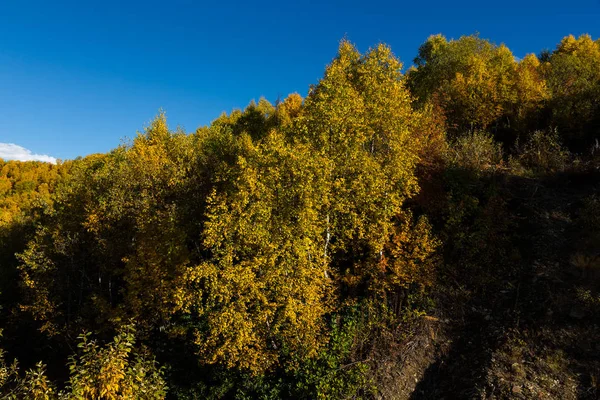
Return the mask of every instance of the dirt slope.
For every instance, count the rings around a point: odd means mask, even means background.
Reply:
[[[566,174],[544,179],[508,177],[505,183],[509,197],[507,206],[513,223],[512,243],[521,255],[517,269],[498,270],[497,283],[493,290],[470,299],[460,310],[450,310],[451,321],[438,327],[440,334],[433,345],[436,349],[437,359],[420,373],[415,373],[416,385],[409,399],[597,399],[600,395],[600,306],[597,302],[600,285],[600,242],[597,233],[585,223],[590,217],[585,201],[595,194],[600,194],[600,176],[596,173]]]

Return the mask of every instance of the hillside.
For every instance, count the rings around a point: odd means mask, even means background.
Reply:
[[[511,245],[521,256],[513,268],[499,272],[494,278],[497,291],[473,297],[459,308],[452,307],[443,314],[449,322],[438,325],[440,339],[434,342],[438,355],[432,365],[428,366],[411,397],[415,399],[461,398],[491,398],[595,399],[598,395],[599,348],[595,338],[599,337],[597,300],[598,286],[598,242],[597,213],[600,176],[597,171],[592,173],[565,173],[537,179],[507,177],[504,181],[511,222]]]
[[[551,51],[516,59],[509,49],[473,35],[450,41],[438,34],[422,44],[414,66],[402,74],[403,65],[383,43],[362,54],[345,39],[322,77],[305,98],[294,93],[273,105],[263,98],[189,133],[170,128],[162,112],[136,137],[111,151],[53,165],[41,163],[1,162],[0,198],[0,397],[12,399],[407,399],[500,398],[598,399],[600,376],[600,147],[600,39],[567,36]]]

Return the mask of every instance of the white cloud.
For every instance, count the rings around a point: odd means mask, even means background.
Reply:
[[[56,164],[56,158],[47,155],[35,154],[29,150],[25,148],[15,144],[9,143],[0,143],[0,159],[8,160],[31,161],[41,161]]]

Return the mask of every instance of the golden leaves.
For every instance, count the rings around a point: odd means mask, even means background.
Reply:
[[[273,131],[265,137],[263,142],[254,144],[242,136],[238,140],[241,147],[236,164],[234,185],[229,191],[215,192],[210,195],[204,234],[204,246],[212,252],[212,261],[194,268],[185,275],[198,295],[181,297],[192,304],[184,307],[202,314],[207,323],[207,331],[195,334],[201,358],[208,363],[220,363],[257,373],[271,367],[279,358],[279,349],[284,345],[291,349],[303,348],[313,352],[318,347],[323,315],[327,310],[326,299],[328,290],[324,270],[325,266],[318,247],[321,233],[313,203],[315,186],[316,165],[311,165],[310,155],[304,146],[291,147],[279,133]]]

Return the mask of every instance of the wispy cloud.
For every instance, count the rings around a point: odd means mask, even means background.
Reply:
[[[54,164],[57,162],[56,158],[47,155],[37,154],[32,153],[31,151],[21,146],[15,144],[9,143],[0,143],[0,158],[6,160],[33,161],[39,161],[48,162]]]

